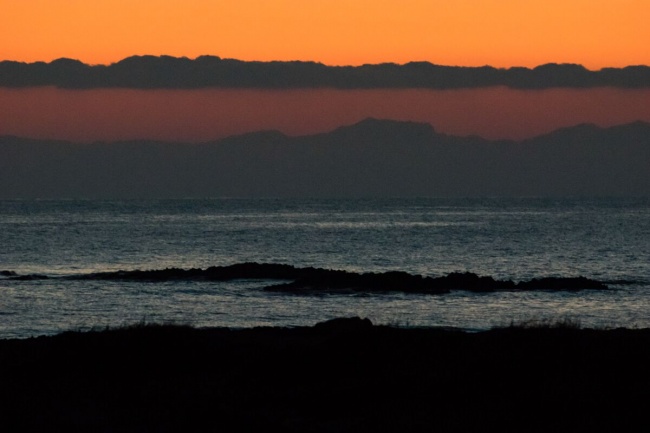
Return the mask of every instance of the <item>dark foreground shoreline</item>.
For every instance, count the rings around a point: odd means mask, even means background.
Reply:
[[[444,329],[404,329],[373,325],[360,319],[337,320],[307,328],[195,329],[190,327],[149,325],[93,332],[70,332],[51,337],[0,341],[0,431],[123,432],[222,431],[339,432],[496,431],[539,432],[650,431],[650,330],[585,330],[570,326],[539,328],[507,328],[475,333]]]

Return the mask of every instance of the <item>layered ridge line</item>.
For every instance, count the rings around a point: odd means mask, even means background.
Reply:
[[[193,268],[189,269],[169,268],[158,270],[137,270],[94,273],[62,277],[50,277],[43,275],[7,275],[8,279],[28,280],[54,278],[76,280],[101,280],[155,282],[178,281],[220,281],[243,280],[280,280],[285,282],[264,287],[265,291],[295,294],[344,293],[386,293],[395,292],[438,295],[458,291],[481,292],[512,291],[560,291],[607,290],[608,286],[602,282],[584,277],[547,277],[517,282],[510,280],[499,280],[489,276],[482,276],[469,272],[454,272],[444,276],[436,277],[416,275],[398,271],[358,273],[349,271],[307,267],[302,268],[284,264],[270,264],[249,262],[225,266],[213,266],[205,269]]]
[[[635,88],[650,87],[650,67],[643,65],[628,66],[621,68],[605,68],[594,71],[577,64],[544,64],[531,69],[523,67],[497,68],[489,66],[475,67],[446,66],[423,62],[367,64],[360,66],[328,66],[322,63],[303,61],[244,61],[213,56],[202,56],[195,58],[145,55],[129,57],[109,65],[89,65],[73,59],[61,58],[48,63],[42,62],[27,63],[14,61],[0,61],[0,87],[54,86],[64,88],[139,88],[143,89],[220,87],[225,88],[338,88],[342,89],[407,88],[453,89],[501,86],[524,89],[539,89],[560,87],[579,88],[606,87]]]
[[[25,139],[0,135],[0,199],[49,198],[106,199],[252,197],[358,198],[381,197],[650,197],[650,124],[642,121],[604,128],[589,124],[576,125],[523,141],[495,140],[441,134],[427,123],[368,118],[354,124],[340,127],[327,133],[291,137],[276,131],[266,131],[235,136],[201,144],[143,141],[80,144],[69,142]]]

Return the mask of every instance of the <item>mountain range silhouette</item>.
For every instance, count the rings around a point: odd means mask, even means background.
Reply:
[[[521,141],[500,140],[492,141],[475,136],[460,137],[437,133],[430,124],[370,119],[325,133],[291,138],[277,131],[262,131],[199,144],[146,141],[100,142],[86,144],[0,136],[0,198],[178,198],[211,197],[478,197],[492,196],[515,197],[529,196],[550,197],[589,196],[650,196],[650,123],[640,122],[606,128],[587,124],[561,129],[535,138]]]
[[[240,88],[325,88],[358,89],[383,88],[417,88],[448,89],[499,86],[526,89],[538,89],[558,87],[583,88],[599,87],[642,88],[650,87],[650,66],[639,65],[591,71],[578,64],[545,64],[534,68],[516,67],[509,68],[444,66],[423,62],[369,64],[358,66],[328,66],[321,63],[301,61],[277,61],[265,62],[225,59],[215,56],[202,56],[192,59],[167,56],[133,56],[109,65],[87,65],[77,60],[61,58],[48,63],[42,62],[27,63],[12,61],[0,61],[0,87],[56,86],[63,88],[201,88],[205,87]]]

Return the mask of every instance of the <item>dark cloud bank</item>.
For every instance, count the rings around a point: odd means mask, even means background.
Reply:
[[[23,63],[12,61],[0,61],[0,87],[53,86],[65,88],[192,88],[215,87],[256,88],[417,88],[448,89],[499,86],[526,89],[539,89],[557,87],[586,88],[607,86],[625,88],[650,87],[650,66],[630,66],[623,68],[608,68],[592,71],[576,64],[547,64],[531,69],[520,67],[509,68],[440,66],[425,62],[413,62],[401,65],[391,63],[357,66],[328,66],[313,62],[249,62],[204,55],[193,60],[166,56],[134,56],[110,65],[87,65],[79,61],[63,58],[50,62]]]
[[[248,134],[203,144],[169,143],[145,141],[81,144],[67,142],[30,140],[13,137],[0,137],[0,198],[175,198],[198,197],[402,197],[427,196],[435,197],[530,196],[553,197],[582,196],[650,196],[650,123],[639,122],[604,129],[591,125],[581,125],[524,141],[491,141],[476,137],[457,137],[436,133],[429,124],[368,119],[357,124],[340,128],[328,133],[292,138],[274,131]]]

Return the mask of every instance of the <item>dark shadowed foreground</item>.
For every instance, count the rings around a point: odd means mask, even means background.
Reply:
[[[451,431],[646,431],[650,425],[646,412],[650,396],[650,330],[582,330],[572,326],[537,328],[509,328],[473,334],[441,329],[401,329],[373,325],[365,319],[338,319],[310,328],[202,329],[174,326],[138,326],[124,329],[85,333],[71,332],[52,337],[0,341],[1,398],[0,427],[3,431],[109,431],[132,432],[197,431],[372,432]]]

